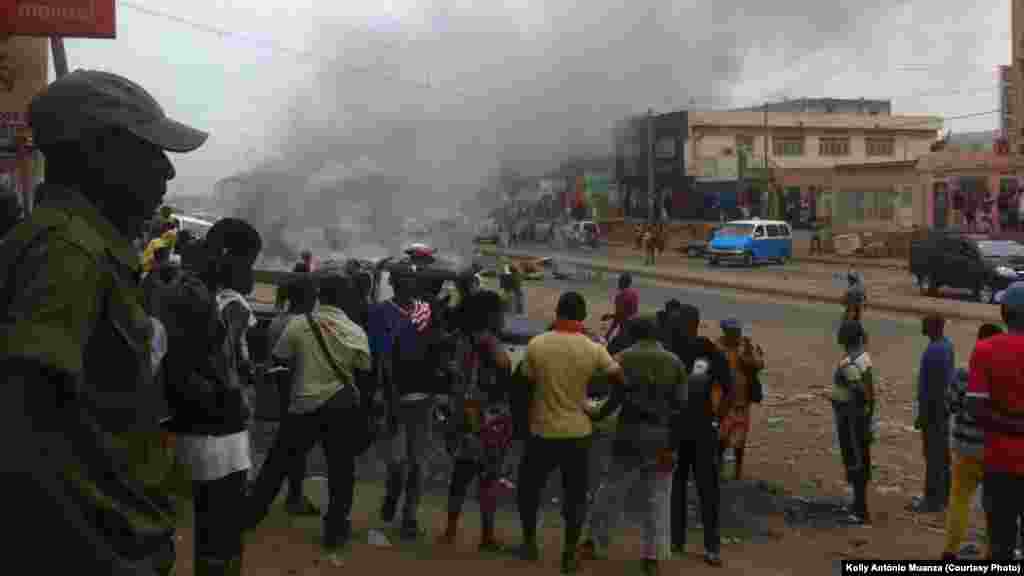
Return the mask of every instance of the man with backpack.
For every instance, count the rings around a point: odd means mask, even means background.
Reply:
[[[150,350],[151,325],[137,296],[139,257],[130,242],[138,237],[145,220],[158,206],[175,171],[165,151],[190,152],[204,143],[208,135],[167,118],[158,103],[140,86],[122,77],[99,71],[77,70],[53,82],[34,98],[29,108],[34,141],[46,158],[46,182],[39,187],[45,201],[8,233],[0,250],[6,294],[0,339],[0,372],[5,376],[0,399],[4,462],[0,482],[26,511],[5,540],[5,561],[29,571],[52,574],[90,573],[153,576],[173,571],[175,518],[169,502],[156,491],[170,465],[162,452],[159,422],[168,409],[153,378]],[[39,554],[41,542],[57,553]]]
[[[218,221],[205,237],[203,265],[198,271],[168,268],[153,273],[146,279],[152,283],[146,297],[153,314],[165,324],[168,336],[168,355],[161,372],[172,415],[165,427],[175,434],[179,462],[191,473],[194,525],[194,562],[197,576],[239,576],[242,572],[245,495],[251,462],[249,428],[251,415],[250,390],[250,364],[245,334],[255,319],[242,294],[253,290],[252,265],[263,244],[255,230],[243,221],[229,218]]]
[[[721,566],[719,521],[720,517],[720,481],[719,424],[730,411],[733,385],[733,379],[727,358],[715,343],[706,337],[699,335],[700,312],[694,305],[684,305],[675,300],[666,304],[666,316],[668,348],[677,355],[689,374],[687,409],[674,421],[673,434],[677,452],[677,460],[672,487],[672,542],[674,554],[680,555],[685,552],[688,530],[687,494],[689,479],[694,478],[700,505],[700,511],[704,534],[704,558],[706,563],[713,566]],[[713,392],[716,388],[722,391],[722,397],[716,405]]]

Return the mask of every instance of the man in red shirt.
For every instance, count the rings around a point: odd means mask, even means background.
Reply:
[[[626,321],[637,315],[639,310],[639,295],[637,291],[631,287],[632,281],[631,273],[625,272],[620,275],[618,282],[618,286],[619,290],[614,299],[614,314],[603,317],[604,321],[611,318],[612,322],[608,332],[605,337],[606,341],[611,341],[616,335],[622,332]]]
[[[980,427],[985,430],[984,475],[984,493],[989,530],[990,556],[993,561],[1013,561],[1017,536],[1017,521],[1024,509],[1024,501],[1019,497],[1024,485],[1024,361],[1024,283],[1016,283],[996,296],[1009,332],[978,342],[970,360],[967,399]]]

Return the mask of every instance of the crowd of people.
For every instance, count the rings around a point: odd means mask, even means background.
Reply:
[[[258,366],[249,348],[256,317],[248,301],[262,240],[252,225],[233,218],[220,219],[200,240],[178,231],[166,212],[146,235],[142,227],[156,211],[175,172],[166,152],[187,152],[202,146],[207,134],[168,119],[144,88],[111,73],[78,70],[52,83],[30,105],[34,140],[48,162],[39,206],[6,233],[0,252],[8,276],[0,355],[3,373],[4,483],[29,510],[8,542],[9,560],[52,572],[166,575],[174,571],[178,501],[193,502],[195,572],[200,575],[241,575],[246,533],[262,523],[283,484],[288,483],[287,511],[296,515],[321,513],[301,491],[307,453],[321,444],[328,466],[328,508],[323,519],[323,547],[332,563],[341,562],[352,532],[356,458],[381,438],[378,405],[382,405],[388,463],[380,522],[399,520],[402,539],[420,539],[425,456],[433,435],[442,433],[453,461],[443,545],[456,542],[469,485],[477,481],[481,516],[480,550],[504,549],[495,521],[502,469],[513,442],[522,444],[517,493],[522,559],[537,561],[540,499],[550,473],[557,469],[562,479],[563,573],[577,572],[581,561],[606,556],[631,483],[641,482],[644,498],[640,562],[647,575],[687,544],[687,482],[695,479],[704,534],[704,561],[722,566],[719,526],[721,468],[728,450],[741,479],[752,406],[762,401],[765,353],[737,318],[724,319],[717,339],[702,335],[699,309],[672,299],[654,316],[643,315],[628,273],[621,277],[607,334],[587,330],[588,304],[579,292],[562,293],[549,330],[531,339],[517,367],[499,340],[506,312],[523,312],[521,285],[512,277],[502,286],[511,299],[481,288],[472,273],[458,280],[456,299],[444,299],[437,282],[421,282],[414,267],[391,269],[392,298],[376,303],[368,296],[374,281],[352,267],[319,266],[308,252],[279,294],[280,314],[259,344],[271,360]],[[922,358],[915,425],[922,430],[927,467],[924,495],[912,508],[934,512],[948,505],[946,556],[954,555],[965,530],[967,500],[983,484],[992,559],[1010,559],[1017,545],[1022,507],[1015,491],[1024,477],[1019,360],[1024,352],[1024,285],[1014,285],[998,295],[1008,332],[983,326],[967,369],[958,371],[941,316],[931,315],[922,324],[930,343]],[[831,391],[837,434],[853,499],[848,520],[868,524],[867,487],[878,412],[874,372],[861,319],[866,294],[858,278],[852,277],[837,341],[843,351]],[[279,393],[282,419],[266,461],[254,473],[249,430],[258,385]],[[434,409],[445,398],[452,416],[443,430],[435,430]],[[59,543],[60,554],[39,557],[38,542]]]

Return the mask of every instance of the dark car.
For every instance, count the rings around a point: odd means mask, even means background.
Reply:
[[[912,244],[910,255],[910,272],[923,295],[935,296],[942,287],[969,290],[976,301],[986,303],[992,303],[997,292],[1004,289],[1011,283],[1024,279],[1024,244],[1010,240],[991,240],[983,237],[937,232],[925,239]]]

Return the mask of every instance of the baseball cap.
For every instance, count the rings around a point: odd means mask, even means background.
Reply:
[[[35,144],[40,147],[63,142],[76,142],[91,130],[116,127],[123,129],[164,150],[175,152],[188,152],[196,149],[206,141],[208,134],[167,117],[159,103],[139,85],[118,75],[94,70],[77,70],[50,84],[34,97],[29,106],[29,118]]]
[[[1014,282],[1006,289],[997,293],[994,298],[995,302],[1010,307],[1018,308],[1019,307],[1024,308],[1024,282]]]

